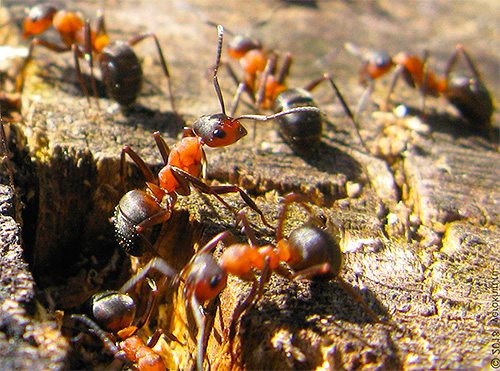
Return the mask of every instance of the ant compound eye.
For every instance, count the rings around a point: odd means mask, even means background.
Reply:
[[[222,139],[226,137],[226,132],[223,130],[217,129],[213,131],[213,136],[217,137],[218,138]]]
[[[209,284],[211,289],[216,289],[218,286],[222,278],[221,276],[216,276],[212,277]]]

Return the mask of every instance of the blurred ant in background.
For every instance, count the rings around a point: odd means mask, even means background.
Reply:
[[[271,109],[275,112],[292,109],[296,107],[316,107],[310,92],[324,81],[329,81],[346,114],[351,119],[359,140],[366,151],[366,147],[359,133],[359,127],[351,111],[337,86],[331,77],[326,74],[310,82],[303,88],[288,88],[285,83],[292,63],[292,58],[290,54],[286,54],[280,68],[277,67],[279,55],[276,51],[264,51],[260,42],[247,37],[235,36],[229,45],[229,56],[239,61],[244,74],[243,78],[240,80],[230,65],[226,64],[229,74],[238,86],[231,109],[231,115],[235,112],[243,92],[247,93],[250,97],[254,106],[257,110],[264,109]],[[320,113],[303,111],[279,118],[280,134],[290,145],[294,150],[301,154],[305,154],[317,145],[321,138],[323,127],[323,121]]]
[[[58,45],[38,37],[31,40],[28,57],[22,69],[24,71],[26,65],[32,58],[33,50],[35,45],[41,45],[58,53],[72,50],[74,57],[78,80],[90,107],[90,98],[82,76],[79,59],[86,56],[89,60],[93,94],[97,100],[98,95],[94,76],[93,63],[94,57],[98,58],[101,74],[109,97],[115,100],[123,109],[133,105],[141,90],[143,81],[143,74],[140,62],[132,47],[148,37],[153,37],[158,53],[163,72],[166,76],[172,110],[175,112],[175,108],[168,67],[158,40],[155,34],[151,32],[142,33],[133,37],[127,41],[117,41],[110,44],[106,32],[103,14],[99,13],[95,32],[91,29],[90,22],[81,18],[78,14],[64,10],[58,10],[54,7],[49,5],[37,5],[31,9],[23,24],[23,37],[26,38],[38,35],[44,32],[51,26],[57,31],[64,45]]]
[[[425,97],[430,96],[435,97],[444,96],[462,115],[466,119],[477,128],[488,131],[491,138],[494,142],[491,119],[494,108],[491,96],[481,79],[480,75],[470,55],[461,45],[457,45],[455,51],[446,63],[445,72],[441,77],[437,77],[435,73],[427,69],[426,63],[428,55],[427,50],[422,59],[408,53],[402,52],[392,57],[385,52],[363,49],[351,43],[346,43],[345,47],[349,52],[362,60],[362,66],[360,72],[360,82],[365,85],[369,85],[367,89],[369,95],[373,87],[374,80],[386,74],[395,66],[395,72],[383,108],[389,107],[391,95],[400,76],[410,87],[419,89],[422,99],[422,112],[425,112]],[[460,55],[463,56],[472,75],[452,72]]]
[[[221,113],[200,116],[186,132],[184,137],[170,150],[167,144],[158,132],[153,135],[165,165],[159,172],[157,178],[141,158],[128,145],[123,148],[121,156],[121,177],[123,183],[127,154],[136,163],[146,179],[147,191],[134,190],[130,191],[123,196],[116,208],[115,214],[112,219],[119,244],[130,254],[139,256],[143,254],[143,248],[139,238],[143,230],[164,222],[170,218],[178,195],[186,196],[190,194],[190,184],[203,193],[213,195],[235,215],[237,214],[232,207],[223,200],[221,194],[234,193],[238,192],[246,204],[258,213],[266,226],[270,227],[261,211],[247,193],[239,187],[234,185],[209,186],[198,178],[204,173],[206,158],[203,146],[218,147],[230,145],[236,142],[247,134],[246,130],[241,124],[239,120],[248,119],[264,121],[299,112],[320,112],[317,107],[298,107],[267,116],[263,115],[244,115],[234,118],[227,115],[223,98],[217,75],[220,62],[224,29],[219,25],[218,30],[219,36],[215,69],[213,75],[214,86],[221,108]]]

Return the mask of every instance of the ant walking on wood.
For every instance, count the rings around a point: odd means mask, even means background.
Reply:
[[[446,64],[445,71],[441,77],[437,77],[433,71],[428,70],[426,65],[428,54],[426,50],[422,59],[414,55],[404,52],[399,53],[393,57],[382,51],[366,50],[348,42],[345,46],[347,50],[362,60],[362,66],[360,72],[360,82],[368,86],[366,96],[370,94],[373,89],[373,84],[375,80],[389,72],[394,67],[396,69],[384,104],[386,109],[389,105],[391,96],[398,80],[401,76],[408,86],[418,89],[422,98],[422,112],[425,112],[425,100],[427,96],[437,97],[444,96],[467,120],[478,128],[489,132],[490,137],[494,141],[491,123],[491,118],[494,108],[491,96],[481,79],[480,74],[470,55],[462,45],[457,45],[454,52]],[[458,60],[459,56],[463,56],[471,74],[457,73],[453,72]]]
[[[186,136],[179,141],[171,150],[159,133],[155,133],[154,137],[165,166],[160,171],[157,178],[135,151],[127,145],[123,148],[121,156],[121,175],[123,180],[125,172],[125,159],[127,154],[136,164],[146,179],[147,191],[134,190],[130,191],[123,196],[118,205],[113,220],[119,243],[132,255],[142,255],[143,251],[139,244],[139,236],[143,230],[170,219],[178,195],[186,196],[190,194],[191,185],[203,193],[213,195],[235,215],[238,215],[231,206],[224,201],[220,195],[230,193],[239,193],[245,203],[258,213],[266,226],[270,227],[262,212],[244,190],[237,186],[233,185],[209,186],[198,178],[202,175],[206,157],[203,146],[216,147],[231,145],[239,140],[247,134],[246,129],[241,125],[240,120],[247,119],[265,121],[296,113],[307,112],[320,113],[318,107],[298,107],[282,111],[272,115],[244,115],[234,118],[227,115],[223,98],[217,75],[220,63],[224,30],[222,26],[218,26],[218,34],[219,38],[213,78],[214,87],[221,107],[221,113],[200,116],[188,131]]]
[[[29,53],[22,68],[23,72],[27,64],[31,60],[35,45],[41,45],[58,53],[65,52],[72,50],[78,79],[83,92],[87,99],[90,107],[90,97],[85,85],[81,71],[79,59],[85,56],[89,59],[93,96],[98,97],[94,74],[93,63],[94,58],[97,57],[103,80],[109,97],[113,99],[124,109],[134,104],[141,90],[143,81],[143,71],[139,60],[132,47],[146,38],[152,37],[155,43],[163,72],[167,79],[167,83],[172,110],[176,112],[173,97],[169,70],[157,37],[153,32],[148,32],[137,35],[126,41],[117,41],[111,44],[105,30],[104,16],[99,14],[95,31],[92,31],[88,20],[83,21],[78,14],[64,10],[58,10],[54,7],[49,5],[37,5],[31,9],[23,24],[23,37],[27,38],[38,35],[44,32],[52,25],[60,35],[63,45],[58,45],[38,37],[33,38],[30,44]]]

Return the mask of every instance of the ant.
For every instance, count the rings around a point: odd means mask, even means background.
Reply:
[[[365,144],[359,133],[360,128],[338,87],[330,76],[326,74],[310,82],[303,88],[290,88],[284,83],[288,76],[292,62],[292,56],[287,53],[280,67],[277,67],[279,55],[275,52],[264,54],[259,44],[255,44],[255,48],[251,49],[253,43],[238,39],[237,41],[244,53],[240,61],[245,72],[244,79],[240,82],[228,64],[229,74],[238,86],[233,103],[232,113],[236,109],[243,91],[248,92],[257,109],[271,109],[275,112],[302,106],[317,107],[311,95],[311,91],[324,81],[329,81],[346,114],[353,123],[358,138],[364,149],[368,152]],[[323,127],[323,121],[321,115],[316,112],[308,112],[304,111],[279,118],[279,133],[295,151],[301,154],[305,154],[317,145],[321,139]],[[241,63],[247,59],[252,59],[252,63]],[[249,55],[255,50],[255,55]]]
[[[363,63],[360,73],[360,82],[365,85],[369,84],[369,88],[371,92],[374,80],[382,76],[396,66],[396,71],[393,77],[385,102],[385,107],[389,106],[391,95],[399,78],[401,75],[408,86],[419,89],[422,96],[422,111],[425,111],[425,100],[426,96],[438,97],[442,95],[470,122],[480,128],[489,130],[491,138],[493,138],[491,122],[491,118],[494,108],[491,96],[481,79],[479,72],[469,53],[461,45],[457,45],[454,52],[447,62],[444,74],[438,78],[435,73],[427,70],[426,65],[428,54],[426,50],[422,59],[408,53],[402,52],[392,57],[385,52],[362,49],[348,42],[345,47],[350,52],[361,59]],[[460,55],[463,56],[472,75],[461,73],[452,73]]]
[[[166,366],[161,356],[152,349],[159,340],[164,331],[160,330],[156,331],[146,344],[136,333],[147,323],[154,307],[156,298],[159,292],[155,282],[148,278],[148,283],[151,289],[146,308],[142,316],[133,325],[136,314],[136,303],[126,292],[144,277],[141,270],[137,275],[133,277],[118,291],[107,291],[94,294],[85,304],[87,314],[82,315],[74,314],[69,318],[84,324],[97,336],[116,358],[132,369],[140,371],[166,370]],[[172,277],[177,273],[161,259],[154,259],[149,263],[167,277]],[[178,340],[171,335],[174,340]]]
[[[32,57],[34,46],[41,45],[58,53],[72,50],[78,79],[83,92],[90,107],[90,97],[84,83],[81,71],[79,59],[86,55],[89,59],[93,96],[98,97],[93,68],[94,53],[97,57],[103,80],[108,96],[114,100],[123,108],[130,107],[136,100],[142,88],[143,76],[142,66],[132,47],[148,37],[152,37],[155,43],[164,75],[166,76],[172,110],[175,112],[175,108],[168,67],[158,40],[154,32],[148,32],[137,35],[126,41],[118,41],[110,43],[105,29],[104,16],[99,14],[95,33],[91,30],[89,20],[84,21],[75,13],[63,10],[58,10],[54,7],[49,5],[37,5],[31,9],[23,24],[23,37],[26,38],[43,33],[52,25],[59,34],[64,45],[58,45],[37,37],[31,40],[28,56],[21,70],[23,70]]]
[[[347,293],[360,303],[374,322],[381,322],[379,318],[359,295],[339,275],[343,265],[343,256],[337,239],[326,231],[316,217],[316,224],[312,221],[292,231],[288,238],[283,237],[283,229],[289,205],[293,202],[299,202],[312,216],[312,208],[304,203],[301,196],[294,193],[285,197],[276,232],[276,246],[268,245],[257,247],[257,240],[243,211],[238,214],[248,240],[248,244],[234,243],[234,236],[228,231],[221,232],[200,249],[180,274],[184,279],[184,294],[198,325],[197,358],[198,370],[203,370],[205,331],[205,322],[203,316],[203,304],[216,297],[226,285],[228,273],[253,283],[251,291],[247,298],[235,308],[229,331],[229,349],[233,360],[232,344],[236,333],[237,323],[242,314],[260,298],[272,271],[288,279],[318,279],[329,280],[336,279]],[[215,260],[211,252],[219,242],[224,242],[227,247],[220,257],[219,263]],[[261,271],[261,279],[257,280],[253,269]],[[290,272],[282,263],[286,263],[291,270]]]
[[[127,154],[135,162],[145,177],[147,186],[146,191],[134,190],[130,191],[123,196],[116,208],[114,217],[112,219],[119,244],[130,254],[140,256],[144,252],[138,238],[143,230],[167,221],[170,217],[177,199],[177,195],[188,196],[190,192],[190,184],[203,193],[213,195],[235,215],[234,209],[222,199],[221,194],[234,193],[238,192],[247,205],[257,212],[266,226],[270,227],[261,211],[247,193],[239,187],[234,185],[209,186],[200,180],[206,161],[206,157],[203,146],[216,147],[231,145],[239,140],[247,134],[246,129],[241,125],[240,120],[247,119],[265,121],[300,112],[321,112],[315,107],[297,107],[268,116],[262,115],[244,115],[234,118],[227,115],[223,98],[217,75],[220,63],[224,30],[222,26],[218,26],[218,45],[213,78],[214,87],[221,107],[221,113],[200,116],[193,124],[191,128],[186,130],[185,135],[171,150],[158,132],[154,133],[154,138],[163,160],[164,166],[159,172],[157,178],[145,163],[133,149],[128,146],[124,147],[121,154],[121,167],[120,172],[123,183]]]

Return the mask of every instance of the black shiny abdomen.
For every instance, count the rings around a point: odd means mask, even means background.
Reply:
[[[103,330],[115,333],[131,325],[134,319],[136,311],[136,306],[132,298],[129,296],[116,291],[105,291],[94,294],[91,298],[88,299],[84,305],[86,308],[86,312]]]
[[[447,91],[445,93],[447,100],[459,110],[463,117],[473,124],[480,128],[489,128],[491,123],[491,117],[494,110],[491,96],[489,92],[483,84],[475,78],[464,74],[451,74],[449,78]]]
[[[132,48],[128,44],[121,42],[117,42],[104,48],[100,57],[99,62],[103,80],[109,97],[117,102],[122,106],[127,107],[134,103],[142,88],[143,74],[140,62]]]
[[[318,278],[329,280],[337,277],[342,269],[343,257],[338,241],[330,234],[326,231],[316,226],[310,225],[305,225],[292,231],[288,239],[288,243],[291,250],[292,259],[288,263],[291,268],[296,272],[319,265],[326,263],[330,263],[330,270],[326,274],[315,276]]]
[[[280,126],[279,133],[297,152],[302,153],[309,151],[315,147],[319,142],[321,138],[323,125],[321,115],[317,112],[298,112],[277,118]],[[274,106],[274,111],[278,112],[298,107],[311,106],[316,107],[316,106],[309,92],[303,89],[294,88],[285,90],[277,96]]]
[[[138,232],[137,231],[137,226],[148,218],[162,211],[160,207],[153,198],[138,190],[131,190],[124,195],[116,207],[114,215],[112,219],[115,231],[115,236],[119,245],[129,254],[135,256],[142,256],[144,252],[144,247]]]

